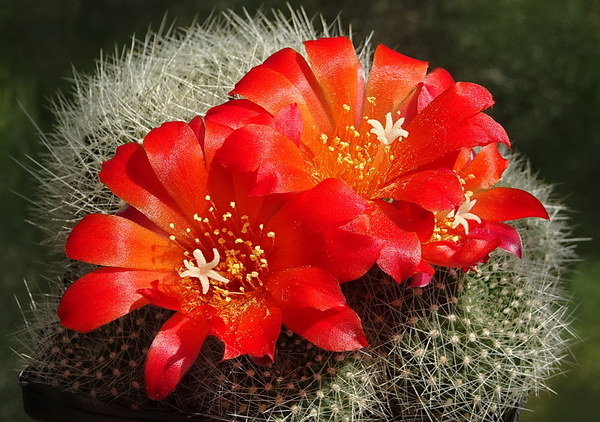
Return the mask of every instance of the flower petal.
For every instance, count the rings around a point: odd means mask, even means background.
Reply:
[[[382,121],[388,112],[394,113],[402,102],[415,90],[417,86],[425,77],[428,63],[410,58],[382,45],[378,45],[373,58],[373,62],[368,78],[365,97],[375,99],[370,111],[368,105],[363,112],[373,119]]]
[[[140,211],[162,230],[170,232],[180,238],[186,238],[190,236],[184,231],[189,225],[188,221],[157,178],[148,160],[143,147],[136,143],[129,143],[119,147],[114,157],[103,163],[102,170],[99,175],[101,181],[106,184],[113,193],[126,202]],[[176,229],[171,228],[169,224],[173,224]]]
[[[522,240],[517,230],[510,225],[498,222],[494,223],[487,222],[478,226],[471,231],[469,235],[470,237],[489,240],[494,240],[498,239],[502,242],[497,246],[507,251],[520,258],[522,257]]]
[[[443,92],[453,86],[455,82],[449,72],[441,68],[436,68],[426,76],[418,97],[418,107],[417,112],[420,113],[429,103]]]
[[[368,346],[364,333],[361,326],[361,321],[354,311],[348,307],[335,308],[323,311],[312,308],[296,308],[290,307],[282,309],[283,317],[283,324],[291,330],[317,346],[323,349],[331,351],[349,351],[356,350]]]
[[[505,221],[529,217],[536,217],[549,219],[548,214],[543,205],[539,200],[529,193],[520,189],[499,187],[477,192],[471,198],[477,201],[470,212],[489,222]]]
[[[160,280],[156,280],[151,283],[151,288],[142,288],[136,291],[151,303],[157,306],[167,309],[181,311],[181,305],[177,297],[171,296],[158,289]],[[174,275],[170,281],[166,281],[167,285],[176,283],[181,281],[181,277],[178,273],[173,273]]]
[[[248,125],[233,132],[227,139],[216,155],[215,160],[235,172],[255,172],[255,183],[249,192],[250,195],[259,196],[275,193],[295,192],[310,189],[315,184],[311,177],[304,158],[300,150],[294,142],[273,128],[265,125]]]
[[[75,226],[67,240],[65,248],[69,258],[99,265],[134,269],[157,270],[174,270],[182,264],[183,250],[178,244],[143,227],[123,217],[98,214],[90,214],[85,217]]]
[[[414,272],[411,276],[410,280],[407,287],[411,288],[416,287],[423,287],[429,284],[435,273],[435,269],[428,264],[425,260],[421,260],[420,264],[415,268]]]
[[[127,205],[116,213],[115,215],[125,218],[137,224],[166,238],[169,236],[169,233],[162,229],[149,219],[145,215],[135,208],[129,205]]]
[[[327,132],[333,129],[331,116],[323,93],[312,71],[303,57],[294,50],[287,48],[279,51],[270,56],[264,63],[251,69],[236,85],[232,93],[241,95],[258,104],[274,115],[291,104],[297,104],[303,117],[304,123],[304,132],[310,132],[313,125],[323,132]]]
[[[416,204],[426,210],[433,212],[448,210],[458,207],[464,200],[464,196],[462,187],[458,178],[452,170],[446,169],[438,169],[436,170],[428,170],[410,174],[400,178],[391,183],[381,192],[380,197],[389,197],[395,200],[404,201]]]
[[[342,226],[364,212],[368,207],[368,203],[353,190],[350,186],[340,179],[326,179],[313,188],[303,192],[298,193],[289,199],[265,226],[265,231],[272,231],[282,238],[289,242],[309,234],[322,232],[328,229]]]
[[[394,156],[403,158],[395,161],[393,171],[401,174],[416,169],[429,162],[461,148],[487,145],[492,142],[509,142],[502,128],[488,116],[480,112],[491,106],[493,102],[491,95],[486,89],[476,84],[458,82],[437,97],[414,118],[406,128],[410,135],[399,143],[395,143],[392,149]]]
[[[62,325],[70,329],[81,332],[88,332],[114,320],[148,303],[137,291],[141,289],[150,287],[152,281],[170,277],[174,274],[170,272],[146,271],[137,271],[118,268],[101,268],[85,275],[74,282],[65,292],[62,298],[57,312]]]
[[[339,228],[333,228],[322,232],[309,235],[289,241],[276,243],[275,247],[269,255],[269,265],[272,271],[284,271],[290,268],[306,266],[314,266],[325,270],[340,282],[350,281],[358,278],[365,274],[374,264],[379,257],[382,246],[382,242],[373,237]]]
[[[489,188],[496,184],[508,166],[508,160],[502,157],[497,148],[497,144],[491,144],[482,148],[468,164],[463,168],[459,168],[455,169],[461,178],[465,181],[464,190],[474,192]]]
[[[395,280],[399,283],[411,276],[421,261],[420,244],[417,234],[408,227],[410,221],[398,210],[392,205],[382,200],[374,201],[374,203],[369,215],[369,225],[368,234],[383,241],[383,247],[377,262],[378,266]]]
[[[430,264],[453,268],[467,268],[487,260],[488,255],[502,243],[500,239],[491,240],[470,238],[460,245],[447,241],[432,242],[427,244],[422,245],[422,250],[423,258]]]
[[[268,112],[258,105],[243,99],[238,100],[232,100],[217,106],[213,107],[206,112],[205,121],[205,135],[199,138],[204,152],[207,168],[210,168],[209,163],[212,163],[216,152],[222,145],[226,138],[235,130],[247,124],[269,124],[273,118]]]
[[[144,371],[147,393],[152,400],[161,400],[168,396],[175,388],[181,379],[194,363],[209,332],[209,327],[201,311],[190,315],[175,313],[161,328],[153,341],[148,353]]]
[[[282,308],[289,306],[305,308],[314,308],[322,311],[333,308],[347,306],[345,298],[340,288],[338,281],[329,273],[319,268],[311,267],[303,267],[299,268],[294,268],[283,271],[277,272],[270,277],[266,286],[268,291]]]
[[[344,112],[345,105],[356,112],[354,123],[357,127],[361,117],[361,111],[358,106],[362,103],[364,92],[364,74],[352,43],[347,37],[337,37],[333,38],[322,38],[305,42],[306,53],[312,70],[324,94],[335,122],[338,116]]]
[[[151,166],[161,183],[189,220],[196,213],[201,214],[210,204],[204,199],[207,191],[206,183],[207,175],[203,153],[200,143],[193,130],[184,122],[168,122],[150,132],[145,138],[143,144]]]
[[[236,337],[237,343],[240,349],[240,354],[247,354],[260,358],[266,358],[272,362],[275,357],[275,344],[281,330],[282,319],[280,310],[275,307],[271,307],[259,302],[252,302],[244,311],[237,322]]]

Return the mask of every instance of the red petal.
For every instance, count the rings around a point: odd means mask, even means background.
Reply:
[[[210,335],[214,335],[224,343],[225,348],[222,360],[228,360],[240,356],[242,353],[240,347],[237,343],[236,335],[237,323],[237,319],[229,318],[226,323],[218,309],[210,307],[206,307],[207,317],[210,323]],[[235,311],[232,312],[232,309],[226,309],[231,313],[235,315]],[[241,311],[236,314],[241,314]]]
[[[408,223],[406,227],[410,227],[410,231],[414,231],[417,235],[421,243],[425,243],[431,239],[435,226],[435,218],[434,214],[410,202],[398,201],[394,201],[392,204],[406,219]]]
[[[209,332],[209,327],[202,313],[196,313],[192,315],[187,315],[180,313],[176,313],[160,329],[149,350],[144,371],[147,393],[152,400],[161,400],[168,396],[175,388],[181,379],[194,363]]]
[[[111,159],[103,163],[102,170],[99,175],[101,181],[107,185],[111,191],[126,202],[140,211],[163,230],[183,239],[190,237],[184,229],[190,225],[178,207],[157,178],[147,158],[143,147],[135,142],[120,146],[117,150],[116,155]],[[170,224],[174,225],[176,229],[170,228]]]
[[[141,295],[154,305],[167,309],[181,311],[181,306],[179,302],[178,298],[168,295],[158,289],[158,282],[151,283],[152,288],[139,289],[138,292]],[[179,281],[181,279],[176,273],[176,277]]]
[[[190,126],[182,122],[169,122],[151,131],[144,140],[143,145],[151,165],[159,180],[190,221],[195,213],[201,214],[210,204],[204,199],[207,192],[206,182],[207,176],[203,153],[198,139]]]
[[[319,268],[309,267],[295,268],[277,272],[270,277],[266,286],[267,290],[276,300],[279,306],[283,308],[288,306],[299,307],[314,308],[322,311],[333,308],[347,306],[345,298],[341,291],[338,281],[329,273]]]
[[[489,222],[505,221],[529,217],[536,217],[549,219],[547,212],[541,202],[528,192],[519,189],[499,187],[477,192],[472,196],[472,200],[478,200],[470,212]]]
[[[291,104],[297,104],[304,119],[304,130],[309,132],[314,125],[322,132],[330,132],[333,128],[330,116],[323,93],[312,71],[302,56],[294,50],[287,48],[274,53],[262,64],[251,69],[236,85],[232,92],[240,95],[260,105],[274,115]]]
[[[323,38],[305,42],[306,53],[313,72],[325,96],[334,120],[338,121],[338,116],[344,113],[344,104],[356,113],[354,124],[358,127],[361,111],[358,107],[362,104],[364,89],[364,80],[363,71],[351,41],[345,37],[337,37],[335,38]]]
[[[195,116],[188,124],[191,129],[202,146],[204,139],[205,127],[204,122],[200,116]]]
[[[406,128],[409,133],[408,137],[401,142],[394,143],[391,152],[394,156],[403,158],[395,160],[394,173],[401,174],[419,167],[433,160],[444,156],[453,151],[467,147],[482,146],[492,142],[500,142],[498,124],[480,111],[494,104],[491,96],[487,90],[479,85],[459,82],[454,85],[435,98]]]
[[[520,258],[522,257],[522,242],[518,231],[511,226],[503,223],[485,223],[478,226],[471,231],[469,237],[491,240],[499,239],[501,242],[498,246],[507,251]]]
[[[302,127],[302,117],[297,104],[291,104],[278,112],[273,118],[273,127],[292,141],[295,145],[299,147],[301,143]]]
[[[300,149],[288,138],[271,127],[262,125],[249,125],[232,132],[216,155],[215,160],[235,172],[256,172],[256,181],[249,194],[261,196],[273,193],[295,192],[310,189],[315,184],[311,177]]]
[[[333,228],[321,233],[314,234],[288,241],[277,242],[269,257],[269,266],[274,271],[283,271],[289,268],[308,266],[314,266],[325,270],[340,282],[350,281],[358,278],[365,274],[374,264],[378,258],[383,243],[372,237],[338,228]]]
[[[317,346],[323,349],[331,351],[347,351],[356,350],[368,346],[364,333],[361,327],[361,321],[354,311],[348,307],[336,308],[323,311],[311,308],[290,308],[282,308],[283,318],[283,324],[291,330]]]
[[[127,219],[139,225],[164,237],[168,237],[169,234],[154,223],[143,214],[135,208],[131,206],[127,205],[126,207],[118,211],[116,215]]]
[[[463,268],[470,267],[486,260],[489,254],[501,244],[501,239],[490,240],[470,238],[460,245],[450,242],[441,241],[424,244],[422,247],[423,258],[430,264],[454,268]]]
[[[400,178],[391,183],[383,191],[380,197],[390,197],[396,200],[410,202],[418,205],[424,209],[433,212],[442,211],[457,208],[464,200],[463,189],[457,176],[452,170],[446,169],[440,169],[436,170],[429,170],[411,174]]]
[[[502,157],[498,151],[497,144],[491,144],[484,147],[477,153],[472,161],[465,168],[458,169],[458,173],[465,181],[464,190],[474,192],[489,188],[496,184],[501,177],[508,164],[508,160]],[[470,179],[469,175],[475,176]]]
[[[370,112],[367,103],[363,113],[374,119],[384,121],[386,113],[390,112],[394,113],[399,106],[425,77],[428,63],[410,58],[394,51],[380,44],[375,51],[372,67],[369,74],[366,90],[366,98],[375,98],[375,103]]]
[[[260,358],[266,357],[272,362],[274,359],[276,341],[280,333],[282,320],[280,309],[273,307],[269,307],[261,303],[251,303],[245,310],[237,322],[236,339],[240,350],[240,354],[248,354]]]
[[[413,274],[417,266],[421,260],[419,239],[415,232],[411,231],[409,227],[410,221],[398,210],[394,206],[384,201],[380,200],[374,202],[370,214],[368,234],[383,241],[383,246],[377,263],[380,268],[398,282],[401,282]]]
[[[443,92],[453,86],[455,82],[450,73],[445,70],[440,68],[436,68],[426,76],[424,83],[422,84],[422,88],[419,94],[418,103],[418,108],[417,112],[420,113],[429,103]]]
[[[209,163],[211,163],[217,150],[221,147],[226,138],[235,130],[247,124],[270,124],[273,118],[268,112],[261,107],[247,100],[242,99],[240,100],[233,100],[209,109],[206,114],[205,119],[206,129],[202,144],[208,169],[210,168]]]
[[[272,120],[273,116],[263,108],[253,102],[242,99],[237,100],[232,100],[211,108],[207,111],[205,119],[207,124],[217,124],[229,128],[233,131],[247,124],[269,124]]]
[[[435,273],[435,269],[428,264],[424,259],[420,263],[415,270],[415,273],[411,276],[410,281],[407,287],[411,288],[416,287],[423,287],[429,284]]]
[[[149,270],[174,270],[181,265],[183,257],[183,250],[178,244],[143,227],[125,218],[115,216],[96,214],[90,214],[85,217],[76,225],[68,238],[65,248],[69,258],[99,265],[125,268]]]
[[[57,312],[62,325],[70,329],[82,332],[88,332],[114,320],[148,303],[137,291],[141,289],[150,287],[152,281],[173,276],[171,272],[143,271],[135,271],[116,268],[102,268],[83,276],[72,284],[65,292],[62,298]]]
[[[328,229],[342,226],[364,212],[368,207],[368,203],[361,197],[348,185],[340,179],[327,179],[313,188],[295,195],[289,199],[265,226],[265,232],[272,231],[284,241],[289,242],[295,239],[314,233],[322,232]]]

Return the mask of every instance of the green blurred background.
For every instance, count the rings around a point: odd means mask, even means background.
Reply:
[[[574,356],[567,358],[576,365],[563,365],[567,375],[555,377],[549,384],[559,395],[544,393],[528,402],[528,407],[535,411],[522,414],[522,422],[597,420],[600,409],[600,276],[600,226],[594,223],[600,207],[600,120],[600,0],[309,0],[302,2],[289,1],[294,8],[303,5],[310,17],[320,13],[330,22],[340,13],[344,24],[351,24],[358,40],[376,28],[374,39],[413,57],[430,61],[432,67],[446,67],[456,79],[477,82],[491,90],[497,102],[491,114],[509,131],[515,149],[527,156],[542,178],[556,186],[557,195],[573,210],[574,236],[594,238],[580,244],[578,250],[583,259],[567,282],[573,297],[576,327],[584,341],[573,348]],[[72,66],[81,72],[92,73],[101,50],[109,53],[129,42],[133,34],[144,36],[149,27],[157,29],[167,12],[167,21],[188,27],[195,18],[203,22],[212,12],[230,8],[241,13],[244,6],[253,14],[257,7],[286,9],[286,1],[213,0],[0,0],[0,249],[0,331],[0,421],[31,421],[22,410],[17,378],[20,362],[11,349],[20,347],[10,336],[24,323],[15,297],[27,307],[28,299],[24,278],[36,295],[47,290],[43,275],[45,263],[51,259],[39,244],[44,238],[40,230],[28,223],[28,198],[34,197],[35,182],[17,162],[28,163],[28,156],[38,157],[42,148],[32,120],[45,132],[51,131],[54,119],[47,105],[58,89],[68,94]]]

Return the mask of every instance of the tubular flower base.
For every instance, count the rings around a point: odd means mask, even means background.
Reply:
[[[20,376],[27,411],[39,420],[302,422],[429,421],[515,422],[529,393],[547,389],[546,380],[557,371],[574,337],[560,278],[574,256],[563,208],[550,199],[550,188],[538,182],[512,154],[503,159],[497,148],[509,141],[501,126],[481,112],[493,104],[490,94],[479,85],[455,82],[445,70],[426,71],[426,64],[379,45],[366,78],[363,69],[371,50],[368,43],[356,52],[348,38],[328,27],[319,33],[301,12],[290,15],[243,17],[228,13],[221,20],[173,34],[151,35],[131,51],[100,65],[96,77],[78,77],[75,100],[57,103],[58,129],[45,140],[51,153],[38,171],[41,182],[40,220],[65,258],[54,293],[32,303],[27,329],[23,333],[25,368]]]
[[[367,81],[351,41],[343,36],[305,42],[306,58],[290,48],[276,52],[262,64],[252,69],[236,84],[232,94],[245,97],[277,116],[285,127],[284,133],[257,125],[244,126],[228,137],[216,159],[232,170],[250,173],[255,180],[250,193],[258,195],[306,190],[328,178],[341,178],[372,205],[355,223],[355,227],[365,227],[368,234],[385,242],[376,264],[398,282],[414,275],[411,285],[425,285],[434,271],[427,263],[470,268],[499,245],[494,236],[479,237],[475,249],[463,245],[455,260],[421,252],[419,232],[434,231],[434,214],[453,212],[456,220],[464,214],[465,190],[454,163],[461,150],[500,143],[509,145],[508,137],[502,127],[481,111],[494,104],[490,93],[479,85],[454,81],[446,71],[439,69],[427,74],[427,63],[406,57],[381,45],[377,47]],[[518,216],[546,216],[540,201],[529,201],[534,210]],[[513,206],[496,200],[494,207]],[[246,154],[234,154],[242,148]]]

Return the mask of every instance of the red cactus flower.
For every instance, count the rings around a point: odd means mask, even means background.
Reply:
[[[359,318],[347,305],[338,283],[359,277],[367,271],[378,256],[381,245],[367,236],[340,228],[367,210],[369,205],[340,179],[328,179],[305,191],[295,194],[249,197],[247,180],[210,161],[216,147],[212,137],[220,130],[227,132],[234,129],[215,118],[205,124],[198,117],[188,124],[180,122],[167,123],[149,133],[142,144],[132,143],[119,147],[114,158],[104,164],[99,178],[129,206],[116,215],[91,214],[85,217],[75,226],[65,246],[69,258],[103,266],[74,282],[64,293],[58,311],[61,323],[68,328],[83,332],[91,331],[148,303],[176,311],[160,330],[149,349],[145,369],[148,396],[158,400],[168,396],[194,362],[207,336],[214,335],[225,343],[224,360],[247,354],[263,362],[273,361],[276,341],[282,324],[322,348],[335,351],[355,350],[367,346]],[[260,118],[250,107],[236,115],[237,120]]]
[[[454,171],[458,174],[463,190],[464,200],[458,208],[436,212],[434,229],[421,234],[425,240],[422,247],[423,257],[428,263],[449,267],[470,267],[478,263],[486,261],[490,252],[499,247],[521,258],[522,248],[521,238],[516,230],[502,221],[531,217],[549,218],[544,206],[534,196],[520,189],[497,187],[493,187],[499,180],[508,163],[499,153],[496,145],[492,144],[484,147],[476,154],[470,149],[465,149],[459,155],[454,166]]]
[[[215,158],[231,170],[252,174],[251,194],[258,195],[306,190],[329,178],[341,178],[371,204],[369,209],[352,224],[385,243],[376,264],[399,282],[414,274],[421,274],[419,285],[432,276],[433,270],[421,257],[420,242],[415,232],[410,229],[406,215],[390,204],[390,200],[412,203],[429,212],[438,212],[459,207],[465,197],[459,180],[451,169],[457,152],[462,149],[496,143],[510,144],[502,127],[482,111],[493,104],[490,93],[483,87],[470,83],[455,83],[447,72],[440,69],[427,74],[427,63],[409,58],[382,46],[377,47],[367,81],[350,39],[339,37],[305,42],[307,60],[300,53],[288,48],[275,53],[262,64],[250,70],[236,85],[231,94],[242,96],[265,109],[279,121],[277,125],[250,124],[233,131]]]

